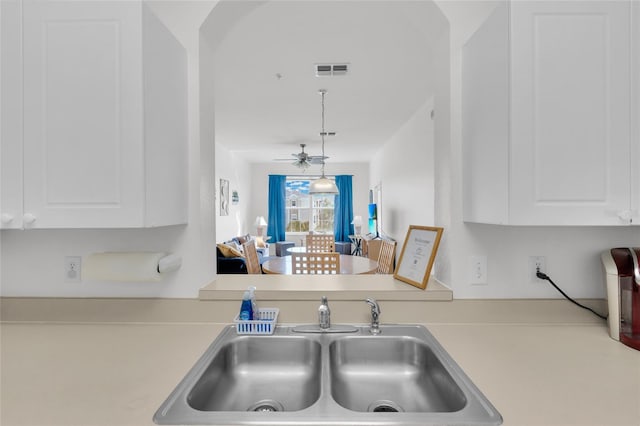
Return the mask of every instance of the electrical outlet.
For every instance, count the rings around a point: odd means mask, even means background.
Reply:
[[[542,281],[541,279],[537,277],[536,273],[539,271],[544,273],[548,273],[547,269],[546,260],[546,256],[530,256],[528,264],[528,275],[530,283],[538,283]]]
[[[469,257],[469,283],[476,285],[484,285],[488,283],[487,278],[487,256],[474,255]]]
[[[66,256],[64,265],[65,269],[65,282],[81,282],[81,256]]]

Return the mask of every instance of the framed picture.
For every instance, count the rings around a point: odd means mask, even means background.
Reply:
[[[404,242],[397,267],[394,273],[394,278],[400,280],[424,290],[427,285],[444,228],[410,225]]]
[[[378,183],[374,188],[373,193],[373,203],[377,204],[376,221],[376,233],[381,236],[384,234],[383,217],[383,212],[382,189],[382,183]]]
[[[229,181],[225,179],[220,179],[220,216],[229,216]]]

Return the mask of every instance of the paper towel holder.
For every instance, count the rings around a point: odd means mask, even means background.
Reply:
[[[83,270],[83,280],[113,282],[158,282],[169,273],[180,269],[183,259],[178,255],[165,252],[104,252],[90,254],[85,262]]]
[[[175,271],[181,268],[182,262],[182,257],[175,254],[168,254],[159,260],[158,263],[157,271],[161,274]]]

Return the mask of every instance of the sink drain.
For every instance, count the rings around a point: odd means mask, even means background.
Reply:
[[[404,410],[397,404],[392,401],[386,400],[380,400],[374,402],[370,404],[367,411],[372,412],[403,412]]]
[[[275,412],[284,411],[283,405],[277,401],[273,400],[262,400],[257,402],[248,408],[247,411],[264,412]]]

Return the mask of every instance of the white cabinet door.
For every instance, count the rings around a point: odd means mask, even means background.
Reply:
[[[24,200],[24,212],[32,217],[32,227],[57,227],[127,226],[135,223],[142,224],[143,182],[142,105],[140,7],[136,2],[28,2],[24,3]]]
[[[0,64],[0,207],[0,229],[13,229],[22,227],[22,208],[23,202],[22,179],[22,60],[21,44],[20,0],[3,0],[0,4],[0,50],[2,57]]]
[[[499,5],[487,20],[476,32],[463,48],[462,88],[463,96],[462,110],[463,164],[463,215],[465,221],[498,224],[509,224],[509,137],[510,101],[509,11],[508,4],[504,3]]]
[[[639,25],[638,4],[634,4],[635,24],[631,35],[630,12],[631,3],[627,1],[608,1],[536,2],[513,1],[501,4],[471,38],[463,51],[464,220],[471,222],[519,225],[628,225],[634,215],[639,216],[640,194],[638,108],[640,68],[638,64]],[[635,86],[631,86],[631,55],[637,71],[632,72]],[[633,39],[635,54],[630,55]],[[635,105],[632,119],[630,104]]]
[[[612,225],[628,223],[619,217],[630,214],[630,122],[629,57],[631,36],[630,29],[630,2],[582,2],[511,2],[511,217],[512,223],[548,225]]]

